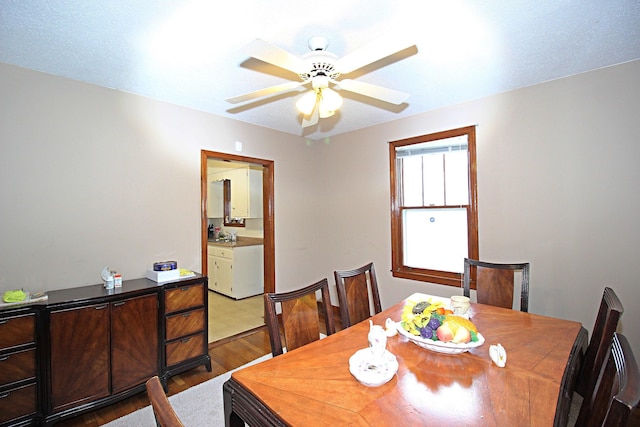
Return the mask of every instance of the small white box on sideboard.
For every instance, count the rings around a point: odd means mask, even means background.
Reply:
[[[177,269],[162,271],[155,271],[151,269],[147,269],[147,278],[159,283],[174,280],[180,279],[180,270],[176,268]]]

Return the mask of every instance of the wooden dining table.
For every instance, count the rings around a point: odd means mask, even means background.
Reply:
[[[388,339],[387,348],[396,357],[399,367],[397,373],[389,382],[375,388],[361,384],[349,371],[349,358],[357,351],[368,346],[369,321],[361,322],[325,338],[250,367],[234,372],[223,387],[225,419],[226,426],[244,426],[244,422],[251,426],[301,426],[318,425],[353,426],[566,426],[572,391],[582,353],[587,342],[587,333],[580,323],[481,304],[472,303],[468,315],[485,339],[484,344],[461,354],[442,354],[421,347],[399,334]],[[370,318],[374,324],[384,325],[387,318],[399,322],[406,299]],[[489,357],[489,346],[501,343],[507,353],[506,367],[501,368],[495,365]]]

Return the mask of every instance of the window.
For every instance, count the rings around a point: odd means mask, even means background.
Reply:
[[[471,126],[392,142],[389,146],[390,152],[392,255],[392,276],[461,287],[464,257],[478,259],[477,204],[475,138],[475,127]]]

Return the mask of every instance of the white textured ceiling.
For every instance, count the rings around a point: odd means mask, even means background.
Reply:
[[[0,62],[14,65],[137,94],[313,139],[320,139],[477,98],[640,58],[640,0],[330,0],[307,2],[288,0],[235,0],[222,2],[209,0],[0,0]],[[303,92],[293,91],[248,104],[232,105],[224,99],[296,79],[294,74],[248,57],[245,46],[258,37],[299,56],[307,52],[307,39],[318,34],[329,39],[329,50],[340,57],[382,36],[405,36],[413,40],[418,48],[373,64],[347,76],[412,94],[403,106],[389,105],[342,91],[345,102],[337,114],[304,131],[301,127],[301,118],[294,105]]]

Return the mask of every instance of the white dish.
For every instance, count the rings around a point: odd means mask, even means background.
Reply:
[[[362,384],[371,387],[376,387],[384,384],[390,381],[396,373],[399,365],[395,356],[386,350],[383,354],[380,360],[374,360],[370,347],[356,351],[349,359],[349,369],[351,374]]]
[[[409,339],[413,343],[421,347],[435,352],[447,354],[459,354],[468,351],[473,348],[481,346],[485,341],[485,340],[481,333],[477,332],[478,340],[479,341],[466,343],[458,343],[435,341],[416,336],[408,332],[402,327],[401,322],[397,322],[396,324],[398,332]]]

